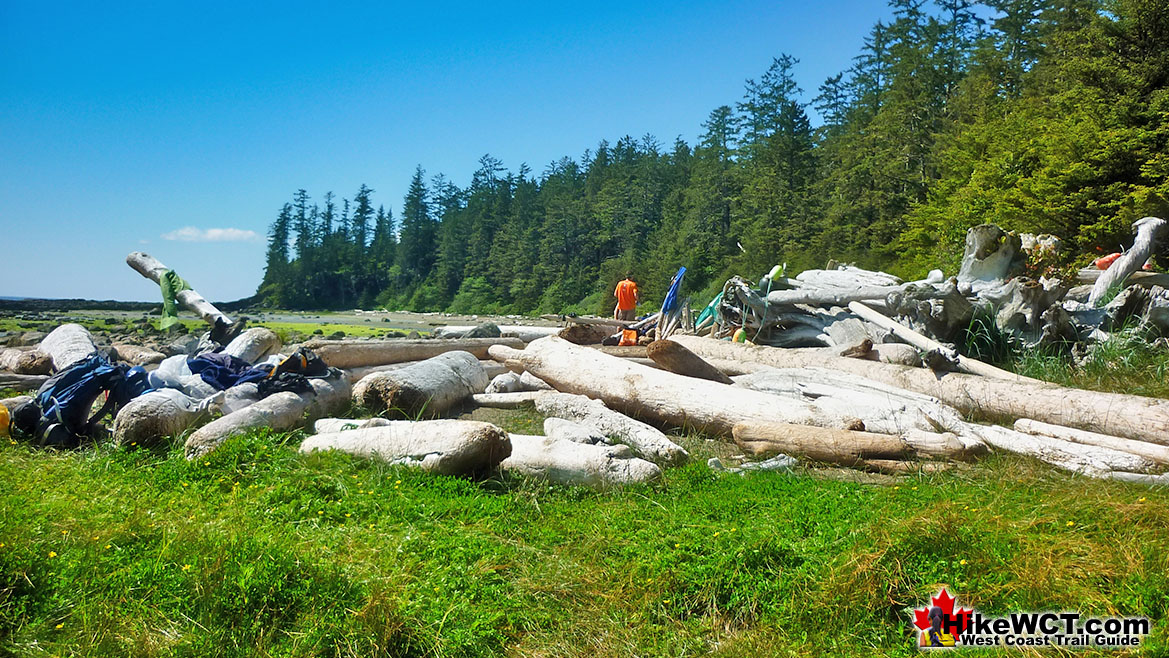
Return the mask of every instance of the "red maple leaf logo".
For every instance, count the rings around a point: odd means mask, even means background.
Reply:
[[[959,632],[965,631],[970,622],[970,615],[974,610],[961,608],[955,614],[954,607],[956,598],[949,595],[944,587],[937,596],[932,597],[930,605],[922,609],[914,609],[914,626],[923,631],[930,629],[930,623],[928,617],[930,609],[935,606],[940,607],[944,616],[944,620],[957,619]]]

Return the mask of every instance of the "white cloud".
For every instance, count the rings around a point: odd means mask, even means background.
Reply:
[[[192,226],[188,226],[172,231],[161,236],[164,240],[191,242],[253,242],[260,241],[260,237],[255,231],[232,228],[220,228],[200,229]]]

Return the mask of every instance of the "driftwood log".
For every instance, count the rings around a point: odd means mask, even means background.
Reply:
[[[301,346],[313,350],[328,366],[345,369],[385,365],[413,361],[420,361],[453,351],[470,352],[480,359],[486,358],[488,348],[493,345],[504,345],[521,349],[525,344],[517,338],[475,338],[442,340],[434,339],[397,339],[369,341],[357,340],[317,340],[306,342]]]
[[[605,339],[617,332],[621,328],[606,324],[572,324],[560,330],[556,335],[570,342],[580,345],[590,345],[599,344]]]
[[[38,389],[50,377],[42,375],[23,375],[4,373],[0,373],[0,388],[18,391],[29,391]]]
[[[971,228],[967,231],[964,254],[957,279],[960,285],[968,286],[976,292],[988,287],[994,287],[1000,285],[1011,277],[1022,272],[1026,258],[1022,248],[1021,238],[1013,233],[1008,233],[993,224],[983,224]]]
[[[912,430],[900,436],[859,431],[811,427],[776,423],[739,423],[734,428],[735,443],[754,456],[768,456],[779,453],[803,457],[816,461],[856,466],[867,459],[898,459],[915,456],[933,458],[967,460],[971,453],[955,434],[947,433],[936,433]]]
[[[506,432],[492,424],[475,421],[451,420],[433,420],[429,421],[392,421],[388,425],[317,434],[306,439],[299,448],[302,453],[326,450],[336,450],[360,457],[375,459],[393,464],[417,468],[430,473],[449,475],[469,475],[487,472],[499,465],[512,451],[512,445]]]
[[[370,374],[358,382],[353,388],[354,401],[365,406],[376,413],[386,411],[399,418],[414,419],[420,416],[435,417],[485,389],[488,383],[486,374],[476,357],[468,352],[455,351],[445,353],[404,368]]]
[[[536,394],[535,403],[536,410],[547,416],[561,418],[592,427],[616,441],[630,446],[636,455],[662,466],[680,465],[689,459],[688,453],[655,428],[609,408],[604,402],[581,395],[553,392],[545,392]]]
[[[32,396],[23,395],[0,399],[0,406],[6,407],[10,412],[19,406],[32,400]]]
[[[646,352],[649,358],[666,370],[678,374],[728,384],[732,383],[731,379],[713,366],[707,363],[692,352],[676,342],[660,340],[652,343],[647,347]]]
[[[1159,464],[1169,464],[1169,447],[1150,443],[1117,437],[1025,419],[1017,419],[1014,424],[1014,429],[1020,432],[1059,439],[1085,445],[1093,445],[1135,454],[1150,459]]]
[[[514,409],[532,407],[539,396],[544,395],[545,391],[520,391],[507,393],[481,393],[470,396],[475,405],[488,408],[509,409]]]
[[[141,366],[161,363],[166,357],[166,355],[155,350],[135,345],[125,344],[114,344],[112,347],[118,360],[128,363],[135,366]]]
[[[1134,454],[1100,446],[1079,444],[1046,436],[1025,434],[997,426],[984,426],[980,435],[994,448],[1032,457],[1062,469],[1092,477],[1102,477],[1111,472],[1145,473],[1156,467],[1154,460]]]
[[[1152,254],[1158,240],[1162,237],[1169,222],[1155,217],[1145,217],[1132,224],[1136,236],[1133,247],[1119,258],[1096,279],[1089,297],[1088,304],[1098,305],[1111,288],[1122,285],[1127,277],[1140,269]]]
[[[565,485],[603,488],[656,481],[661,475],[661,469],[651,462],[634,457],[627,445],[594,445],[550,437],[510,434],[512,454],[499,465],[502,470]]]
[[[272,331],[263,327],[253,327],[236,336],[221,352],[238,358],[251,364],[255,364],[270,355],[279,352],[281,347],[281,339]]]
[[[183,290],[175,294],[176,301],[184,307],[200,316],[206,322],[214,328],[219,324],[232,325],[232,320],[194,290]],[[126,261],[128,265],[143,276],[158,284],[163,273],[170,269],[149,255],[142,252],[133,252],[127,256]]]
[[[38,349],[49,356],[52,360],[54,369],[58,371],[63,370],[73,364],[86,358],[97,351],[90,333],[86,328],[78,324],[69,323],[59,326],[47,335],[41,342]]]
[[[174,389],[159,389],[141,395],[130,402],[118,412],[112,427],[113,439],[116,444],[123,445],[135,444],[145,446],[154,444],[165,437],[176,437],[202,420],[206,419],[221,407],[225,395],[221,393],[201,401],[197,401]]]
[[[572,441],[577,443],[598,444],[612,444],[613,442],[594,426],[580,423],[558,417],[549,417],[544,420],[543,428],[545,436]]]
[[[496,360],[517,359],[528,370],[561,391],[586,395],[601,400],[612,409],[674,427],[691,428],[730,438],[733,424],[747,420],[774,421],[823,426],[845,426],[843,419],[826,417],[805,403],[649,368],[574,345],[554,336],[533,342],[523,351],[498,346],[491,348],[490,353]]]
[[[335,413],[349,403],[350,388],[348,382],[342,378],[334,379],[309,379],[314,393],[297,394],[290,392],[279,392],[236,412],[223,416],[200,428],[189,436],[185,445],[185,452],[188,459],[194,459],[215,449],[230,437],[261,427],[269,427],[278,431],[288,430],[298,427],[303,423],[305,415],[320,416]]]
[[[937,350],[950,353],[952,359],[956,360],[958,368],[965,372],[992,378],[1015,381],[1028,381],[1034,383],[1042,383],[1037,380],[1017,375],[969,357],[961,355],[938,342],[881,314],[859,302],[848,303],[849,310],[861,317],[890,331],[896,337],[924,351]]]
[[[355,429],[362,429],[370,427],[378,427],[387,426],[395,422],[384,418],[376,417],[363,419],[325,418],[316,420],[313,424],[313,431],[315,434],[332,433]]]
[[[374,366],[357,367],[343,370],[346,378],[351,384],[355,384],[366,376],[375,372],[391,371],[419,363],[422,361],[409,361],[398,363]],[[480,363],[489,379],[509,371],[505,366],[492,360],[480,359]]]
[[[39,350],[30,350],[10,348],[0,350],[0,370],[8,371],[20,375],[47,375],[52,373],[53,367],[52,358],[47,354]]]
[[[1115,393],[1103,393],[1063,387],[1055,384],[1000,380],[957,373],[936,374],[928,370],[827,355],[821,350],[788,350],[758,346],[749,346],[690,336],[671,337],[705,359],[735,359],[788,368],[815,367],[829,368],[934,397],[964,414],[989,421],[1025,417],[1045,422],[1169,446],[1169,401]]]

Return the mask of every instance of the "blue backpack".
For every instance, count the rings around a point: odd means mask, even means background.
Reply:
[[[37,413],[35,427],[22,427],[43,445],[76,448],[91,434],[95,425],[108,414],[114,414],[133,398],[149,389],[144,369],[121,365],[113,365],[104,356],[95,353],[54,375],[41,386],[32,402]],[[107,399],[99,411],[90,415],[96,401],[102,393],[107,393]],[[32,414],[26,410],[24,417],[32,421]]]

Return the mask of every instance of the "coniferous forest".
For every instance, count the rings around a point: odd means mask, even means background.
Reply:
[[[955,274],[967,227],[992,221],[1009,230],[1052,233],[1064,240],[1070,258],[1116,250],[1130,238],[1130,223],[1147,214],[1169,217],[1169,23],[1165,0],[892,0],[893,20],[874,25],[851,66],[809,91],[797,86],[798,54],[781,54],[757,77],[746,81],[743,97],[711,110],[697,143],[664,142],[650,135],[600,142],[577,157],[563,157],[537,172],[522,164],[515,172],[486,154],[466,188],[418,166],[398,215],[362,185],[350,199],[298,190],[271,225],[265,275],[257,296],[262,304],[294,309],[374,308],[489,313],[609,312],[612,286],[628,271],[635,273],[646,300],[659,299],[679,265],[688,267],[684,290],[704,305],[730,274],[756,279],[776,264],[787,262],[789,272],[823,266],[830,257],[911,277],[937,266]]]

